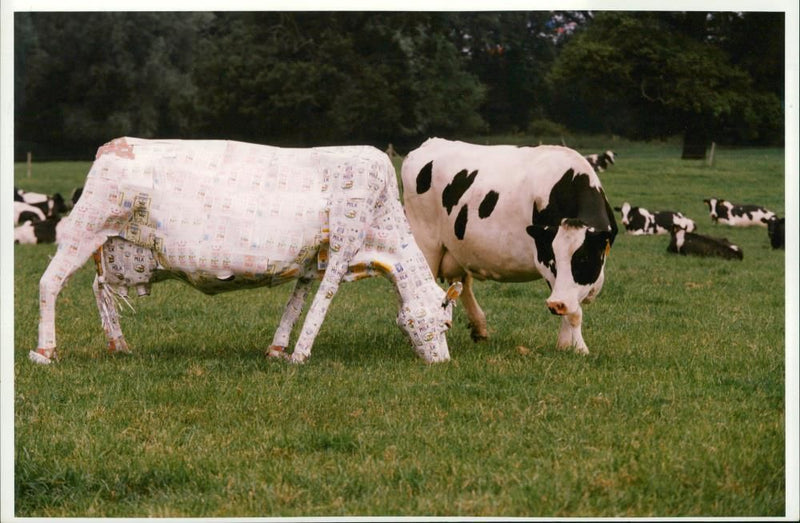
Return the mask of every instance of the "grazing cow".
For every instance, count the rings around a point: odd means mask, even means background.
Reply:
[[[55,218],[48,218],[42,221],[27,221],[15,228],[14,233],[14,239],[15,243],[26,244],[53,243],[57,241],[59,225],[61,218],[57,217]]]
[[[36,222],[43,221],[47,218],[40,208],[26,203],[22,201],[18,201],[14,200],[14,222],[15,226],[20,225],[26,222]]]
[[[116,296],[126,296],[130,287],[140,295],[148,295],[150,283],[168,278],[179,278],[207,294],[297,281],[267,354],[282,357],[293,326],[301,314],[313,280],[321,276],[321,283],[309,309],[290,360],[297,363],[305,361],[340,282],[381,274],[393,283],[399,299],[398,325],[408,334],[417,353],[429,363],[450,359],[445,334],[450,325],[453,301],[458,297],[459,285],[445,293],[436,283],[412,235],[399,200],[395,170],[385,153],[365,146],[289,149],[227,141],[144,140],[135,138],[119,138],[99,148],[78,204],[63,221],[57,251],[40,281],[39,349],[30,352],[31,360],[49,364],[55,355],[55,302],[66,280],[93,255],[98,272],[93,287],[110,351],[128,351],[115,305]]]
[[[51,196],[41,193],[27,192],[14,187],[14,202],[24,202],[30,205],[37,207],[48,217],[52,218],[68,211],[68,208],[62,196],[58,192]]]
[[[776,216],[769,220],[767,225],[768,227],[768,234],[772,248],[775,249],[785,249],[785,218],[779,218]]]
[[[757,225],[766,227],[770,219],[775,216],[775,213],[761,206],[745,204],[734,204],[724,199],[711,198],[702,200],[708,207],[712,221],[733,226],[748,226]]]
[[[694,221],[686,217],[681,212],[667,211],[660,211],[653,213],[642,207],[632,207],[627,201],[620,207],[613,208],[621,214],[621,220],[628,234],[637,235],[643,235],[666,234],[670,233],[673,225],[677,226],[686,230],[692,232],[696,229],[696,225]]]
[[[600,173],[615,163],[615,153],[610,150],[606,150],[605,152],[597,154],[592,154],[584,156],[594,170]]]
[[[690,255],[704,257],[719,257],[727,259],[732,259],[743,260],[743,253],[741,249],[724,238],[711,237],[689,232],[679,227],[675,226],[671,231],[671,241],[667,248],[668,252],[684,255]]]
[[[473,340],[487,338],[486,319],[473,294],[473,278],[510,282],[530,281],[544,277],[552,291],[545,303],[552,313],[563,316],[557,342],[559,348],[574,347],[578,352],[589,353],[581,333],[582,303],[591,301],[601,289],[604,281],[604,263],[617,232],[614,214],[605,197],[599,178],[585,159],[576,151],[560,146],[521,147],[505,146],[483,146],[434,138],[428,140],[408,155],[401,168],[406,212],[416,238],[435,276],[464,283],[462,300],[469,318]]]

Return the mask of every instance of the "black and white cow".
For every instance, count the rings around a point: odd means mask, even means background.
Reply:
[[[712,237],[689,232],[677,226],[671,230],[671,241],[667,248],[668,252],[684,255],[688,255],[704,257],[718,257],[735,260],[743,260],[743,253],[741,249],[724,238]]]
[[[14,206],[14,223],[16,227],[26,222],[35,222],[44,221],[47,217],[43,211],[39,207],[31,205],[22,201],[17,201],[15,200],[13,204]]]
[[[296,282],[267,354],[283,357],[294,325],[300,317],[314,280],[321,278],[290,359],[297,364],[306,360],[340,282],[380,275],[391,281],[398,297],[397,325],[407,334],[417,354],[429,363],[450,359],[445,333],[450,326],[453,304],[461,287],[456,283],[447,293],[437,285],[423,254],[415,242],[400,203],[395,169],[386,154],[372,147],[281,148],[227,141],[144,140],[135,138],[119,138],[99,148],[79,201],[60,227],[57,250],[40,281],[39,347],[28,354],[34,363],[50,364],[56,354],[55,310],[57,296],[71,275],[93,256],[97,270],[93,288],[110,352],[128,352],[115,303],[117,296],[127,296],[130,288],[146,296],[152,283],[169,278],[179,279],[208,294]]]
[[[605,152],[601,153],[592,154],[584,156],[594,170],[600,173],[615,163],[615,153],[610,150],[606,150]]]
[[[717,223],[721,223],[733,226],[749,226],[756,225],[766,227],[770,219],[774,217],[775,213],[761,206],[746,204],[735,204],[723,199],[711,198],[703,200],[709,209],[710,216],[713,222]]]
[[[21,244],[29,244],[52,243],[57,242],[58,228],[61,218],[57,217],[54,218],[48,218],[42,221],[26,221],[14,229],[14,242]]]
[[[14,190],[14,202],[23,202],[39,208],[44,213],[46,217],[52,218],[68,211],[66,203],[60,193],[56,193],[51,196],[44,194],[24,191],[15,187]]]
[[[696,223],[679,212],[671,211],[660,211],[653,213],[642,207],[632,206],[626,201],[621,207],[616,207],[613,209],[621,213],[621,220],[628,234],[639,235],[670,234],[673,226],[677,226],[691,232],[696,231]]]
[[[776,216],[769,220],[767,225],[768,229],[768,234],[772,248],[775,249],[785,249],[785,218],[779,218]]]
[[[406,212],[417,241],[435,276],[464,283],[462,300],[469,318],[473,340],[485,339],[488,335],[485,315],[477,303],[472,288],[473,278],[510,282],[523,282],[544,278],[552,290],[545,303],[551,312],[563,316],[557,342],[559,348],[574,347],[578,352],[589,353],[581,332],[582,313],[581,304],[592,300],[603,287],[605,261],[618,229],[599,179],[584,157],[572,149],[556,146],[522,147],[477,145],[435,138],[428,140],[408,155],[401,168]]]

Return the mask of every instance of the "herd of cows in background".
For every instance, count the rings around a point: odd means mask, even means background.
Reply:
[[[475,341],[488,337],[485,317],[472,292],[473,278],[512,282],[544,278],[551,292],[545,303],[550,312],[562,318],[556,346],[589,353],[581,333],[582,304],[592,301],[603,286],[605,261],[618,231],[613,211],[619,212],[628,235],[671,235],[668,253],[742,260],[742,250],[725,239],[697,234],[696,222],[676,211],[651,211],[627,203],[611,208],[597,176],[617,161],[613,150],[585,156],[565,147],[482,146],[433,138],[408,154],[401,169],[405,206],[400,208],[394,169],[385,154],[370,147],[335,147],[292,150],[226,141],[143,140],[121,137],[101,147],[85,185],[65,198],[14,189],[15,243],[57,243],[59,247],[40,283],[39,346],[29,357],[37,363],[50,363],[55,357],[55,299],[70,276],[93,255],[98,268],[93,289],[110,351],[128,352],[119,323],[116,297],[127,298],[128,287],[149,295],[149,283],[176,277],[210,295],[235,289],[297,282],[267,355],[304,362],[339,283],[381,274],[394,283],[400,304],[397,321],[419,356],[430,362],[450,359],[444,334],[451,324],[451,305],[460,295]],[[705,199],[712,222],[736,226],[764,226],[773,249],[784,248],[784,220],[764,207],[712,198]],[[322,279],[291,356],[284,352],[314,279]],[[453,284],[446,294],[435,285],[436,278]]]

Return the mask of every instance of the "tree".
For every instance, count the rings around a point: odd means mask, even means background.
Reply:
[[[47,153],[62,155],[68,151],[89,152],[109,139],[121,135],[153,136],[180,135],[190,128],[194,87],[190,73],[197,30],[208,20],[209,15],[186,13],[16,13],[15,18],[18,44],[15,48],[15,60],[20,67],[16,72],[16,92],[19,102],[15,106],[16,141],[22,146],[36,144]]]
[[[779,97],[768,90],[761,90],[741,60],[736,65],[720,40],[720,27],[713,16],[703,13],[628,13],[604,12],[596,15],[595,20],[563,48],[547,79],[558,103],[554,108],[554,114],[574,128],[590,131],[606,131],[637,138],[651,138],[683,133],[685,146],[698,142],[704,147],[711,139],[732,141],[743,138],[732,133],[732,129],[746,130],[746,135],[751,138],[772,133],[782,125]],[[783,20],[775,15],[771,22],[776,25]]]

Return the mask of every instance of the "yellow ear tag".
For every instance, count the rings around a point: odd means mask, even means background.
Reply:
[[[610,242],[607,238],[606,243],[605,252],[604,256],[606,257],[609,255],[610,249]]]

